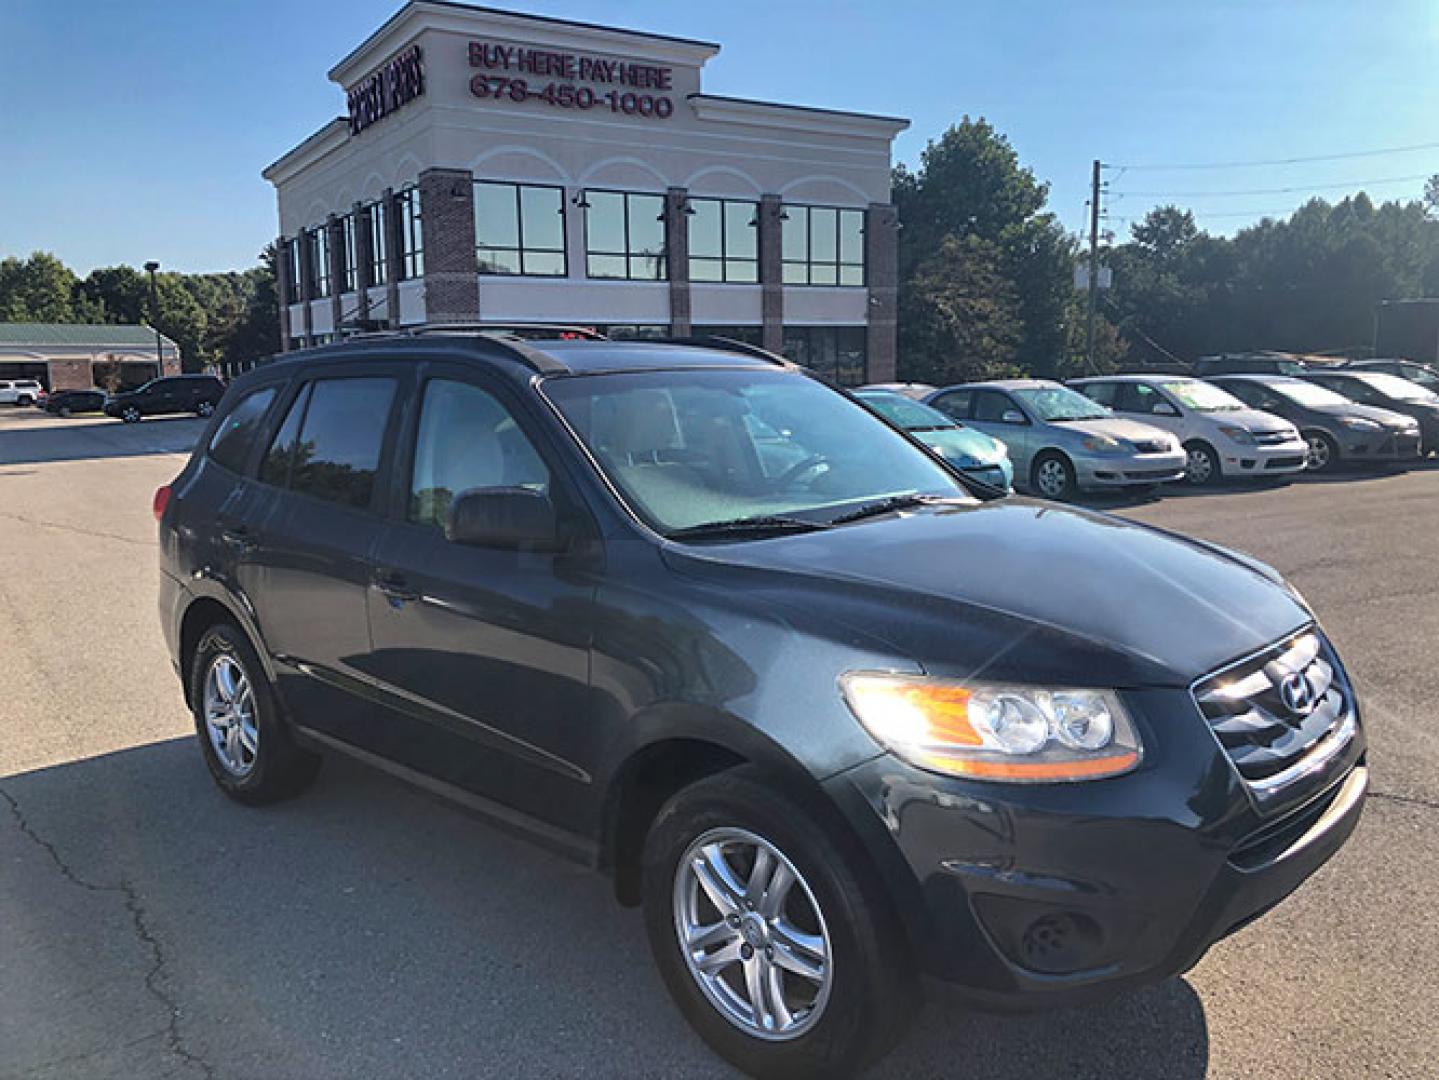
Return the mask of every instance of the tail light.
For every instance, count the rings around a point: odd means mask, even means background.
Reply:
[[[157,522],[161,520],[172,497],[172,485],[167,484],[156,489],[152,502],[152,508],[154,516]]]

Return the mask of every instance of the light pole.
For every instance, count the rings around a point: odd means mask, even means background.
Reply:
[[[161,265],[157,261],[152,260],[145,263],[144,268],[149,275],[151,302],[151,309],[152,329],[154,329],[157,361],[157,378],[165,375],[163,361],[162,338],[158,326],[158,296],[156,278],[156,273]]]

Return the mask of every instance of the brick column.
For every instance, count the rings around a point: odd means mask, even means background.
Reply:
[[[279,352],[289,351],[290,330],[289,295],[290,264],[287,239],[281,235],[276,242],[276,253],[275,272],[279,319],[279,329],[280,335]]]
[[[897,281],[898,213],[891,204],[876,204],[868,206],[865,219],[865,241],[866,279],[868,287],[866,382],[887,382],[895,380],[897,367]]]
[[[338,216],[332,213],[327,216],[325,227],[328,237],[328,260],[329,264],[331,320],[332,332],[337,339],[340,334],[343,317],[342,293],[343,281],[342,227]]]
[[[676,336],[689,336],[692,332],[692,302],[689,270],[688,215],[686,211],[687,189],[679,187],[671,187],[666,191],[664,207],[670,310],[670,333]]]
[[[761,286],[762,324],[762,347],[779,354],[783,347],[783,274],[782,253],[783,205],[779,195],[762,195],[759,214],[759,275]]]
[[[313,324],[311,306],[314,279],[312,251],[306,231],[302,230],[295,241],[299,244],[300,281],[299,295],[302,306],[303,345],[307,347],[313,344]]]
[[[386,253],[387,271],[386,308],[387,316],[386,323],[389,328],[399,327],[399,284],[401,269],[401,261],[399,240],[400,230],[393,188],[385,188],[381,197],[385,207],[385,227],[388,233]]]
[[[372,243],[370,216],[364,213],[362,203],[356,201],[351,208],[355,227],[356,249],[355,253],[356,265],[357,304],[354,317],[363,329],[368,322],[369,316],[369,289],[372,283],[371,278]]]
[[[421,172],[418,183],[423,243],[426,322],[457,322],[476,321],[479,317],[479,279],[475,249],[475,228],[472,173],[468,170],[435,168]]]

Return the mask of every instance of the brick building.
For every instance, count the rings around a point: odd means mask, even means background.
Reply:
[[[108,388],[114,376],[122,387],[133,387],[160,375],[180,374],[180,351],[174,342],[160,334],[160,354],[157,358],[157,334],[151,327],[137,325],[34,323],[0,323],[0,379],[36,379],[47,389],[86,389],[96,386]]]
[[[584,324],[618,335],[720,333],[754,341],[851,383],[892,379],[895,365],[897,218],[890,199],[891,144],[906,120],[705,94],[701,68],[720,51],[716,44],[430,0],[412,0],[328,73],[346,93],[348,114],[329,123],[263,172],[278,190],[282,348],[320,343],[356,329],[442,321]]]

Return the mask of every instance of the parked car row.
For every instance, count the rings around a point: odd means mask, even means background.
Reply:
[[[211,415],[224,394],[225,384],[214,375],[188,374],[154,379],[134,389],[110,395],[99,389],[65,389],[47,393],[38,381],[30,380],[0,380],[0,404],[37,405],[49,413],[63,417],[84,413],[100,412],[132,424],[148,416],[192,413],[203,418]]]
[[[1067,385],[1044,379],[995,380],[938,388],[909,383],[861,388],[856,394],[896,425],[906,429],[968,475],[993,483],[998,475],[1049,499],[1070,499],[1082,490],[1142,488],[1181,480],[1200,486],[1226,479],[1275,478],[1347,464],[1407,463],[1439,448],[1439,395],[1420,382],[1372,365],[1425,368],[1405,362],[1377,361],[1319,368],[1298,367],[1299,375],[1272,372],[1216,373],[1204,379],[1182,374],[1120,374],[1074,379]],[[1004,455],[992,446],[983,454],[960,448],[977,434],[1003,445]],[[931,419],[937,412],[952,422],[947,427]],[[1296,363],[1276,358],[1274,365]]]

